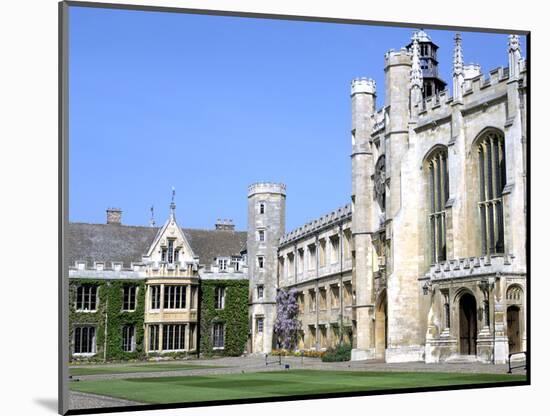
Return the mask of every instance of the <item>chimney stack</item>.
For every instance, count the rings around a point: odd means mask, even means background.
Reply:
[[[121,225],[121,220],[122,210],[118,208],[109,208],[106,210],[107,214],[107,224],[116,225]]]
[[[215,224],[215,230],[221,230],[234,231],[235,227],[235,226],[232,219],[220,219],[218,218]]]

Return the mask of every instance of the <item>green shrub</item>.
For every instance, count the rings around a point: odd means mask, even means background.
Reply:
[[[350,344],[341,344],[334,348],[330,348],[326,350],[325,354],[321,357],[323,362],[335,362],[350,361],[351,357],[351,349],[352,349]]]

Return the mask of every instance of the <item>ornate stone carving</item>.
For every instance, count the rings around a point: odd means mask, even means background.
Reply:
[[[383,154],[378,160],[375,167],[374,184],[374,198],[378,203],[382,211],[385,211],[385,184],[386,180],[385,167],[385,157]]]

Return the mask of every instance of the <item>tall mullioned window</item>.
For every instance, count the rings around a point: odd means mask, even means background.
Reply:
[[[225,288],[223,287],[216,287],[215,290],[214,294],[214,298],[215,308],[218,309],[224,309],[225,301]]]
[[[149,339],[149,346],[148,350],[151,351],[155,351],[159,350],[159,338],[160,326],[157,324],[153,325],[149,325],[148,327]]]
[[[164,309],[182,309],[186,307],[186,286],[182,285],[164,285]]]
[[[506,183],[505,151],[504,144],[504,140],[503,135],[495,131],[490,131],[483,136],[477,146],[478,154],[479,186],[479,201],[478,205],[480,217],[481,242],[482,254],[504,253],[504,228],[502,198],[502,192]]]
[[[93,285],[85,284],[77,287],[76,294],[76,302],[75,309],[78,311],[95,311],[97,304],[97,286]]]
[[[137,287],[134,285],[125,285],[123,288],[123,307],[122,309],[126,311],[131,311],[135,310],[136,306],[136,295]]]
[[[163,327],[163,336],[162,349],[170,351],[171,350],[181,350],[185,349],[185,324],[164,324]]]
[[[75,354],[91,354],[95,353],[95,327],[91,326],[78,326],[74,328],[74,338],[73,342]]]
[[[446,149],[437,149],[428,160],[429,192],[429,213],[428,217],[430,234],[431,262],[434,263],[446,260],[446,236],[445,213],[445,205],[449,195],[447,153]]]
[[[178,262],[179,258],[179,249],[175,249],[175,239],[171,238],[169,238],[167,243],[167,247],[163,247],[161,251],[161,261],[171,264]]]
[[[160,285],[153,285],[149,287],[150,299],[150,308],[153,309],[160,309]]]
[[[213,328],[213,348],[217,349],[221,349],[224,348],[224,334],[225,330],[224,325],[223,323],[214,323]]]
[[[122,347],[123,351],[128,352],[133,352],[135,349],[135,326],[133,325],[124,325],[122,329]]]

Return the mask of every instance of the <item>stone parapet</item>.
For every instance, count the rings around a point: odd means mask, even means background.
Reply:
[[[525,270],[520,270],[513,265],[514,256],[510,254],[496,256],[490,256],[472,257],[453,259],[437,263],[431,266],[425,277],[434,281],[463,278],[470,278],[475,276],[494,275],[497,273],[507,274],[525,273]]]
[[[262,182],[251,184],[248,188],[248,197],[252,196],[259,193],[270,193],[277,194],[286,195],[286,185],[281,183]]]
[[[351,204],[348,204],[314,220],[287,233],[282,236],[279,241],[280,246],[283,246],[289,243],[308,236],[317,232],[322,229],[329,227],[343,220],[351,219]]]
[[[370,94],[375,95],[376,93],[376,83],[374,79],[362,77],[360,78],[356,78],[352,80],[351,85],[351,95],[362,93]]]
[[[412,53],[405,48],[401,48],[400,52],[392,49],[385,53],[384,60],[385,68],[392,66],[404,65],[411,66],[411,61]]]

